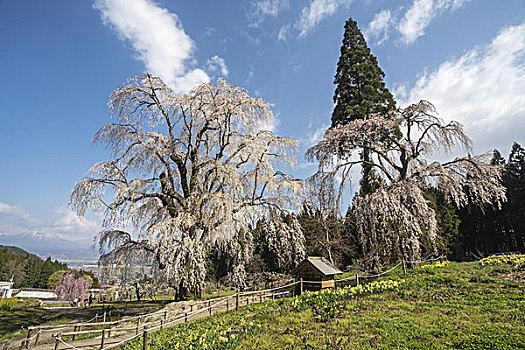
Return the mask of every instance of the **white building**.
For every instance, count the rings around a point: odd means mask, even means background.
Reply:
[[[26,298],[45,299],[57,299],[58,297],[55,293],[51,292],[41,291],[22,291],[16,295],[16,298]]]
[[[8,298],[12,297],[12,294],[14,290],[12,287],[13,287],[13,282],[9,281],[0,281],[0,296],[3,298]]]

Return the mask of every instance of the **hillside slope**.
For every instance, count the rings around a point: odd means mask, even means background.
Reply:
[[[56,271],[67,269],[67,265],[54,261],[49,258],[43,260],[37,256],[26,251],[18,247],[10,246],[4,246],[0,245],[0,281],[8,281],[13,279],[14,283],[14,288],[48,288],[48,277]]]
[[[319,294],[306,293],[298,297],[252,305],[230,314],[215,315],[201,320],[156,332],[149,337],[149,349],[366,349],[514,349],[525,348],[525,286],[523,282],[523,268],[525,261],[523,256],[521,266],[502,263],[482,266],[479,262],[463,263],[438,264],[409,271],[405,276],[400,270],[387,277],[380,283],[369,284],[369,288],[351,288]],[[127,345],[127,350],[142,348],[141,339]]]
[[[0,249],[4,249],[8,252],[19,255],[22,257],[27,258],[38,258],[37,255],[30,253],[23,249],[15,246],[8,246],[0,245]]]

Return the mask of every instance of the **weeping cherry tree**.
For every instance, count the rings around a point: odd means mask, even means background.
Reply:
[[[272,123],[273,115],[270,104],[259,98],[250,97],[246,91],[219,79],[217,84],[203,84],[186,94],[178,95],[158,78],[146,74],[130,79],[110,95],[109,108],[113,122],[102,127],[95,135],[94,142],[102,144],[111,152],[111,159],[93,165],[87,176],[76,184],[71,195],[71,204],[81,216],[88,210],[103,212],[105,230],[98,235],[98,244],[102,254],[100,260],[101,264],[110,265],[122,263],[131,255],[142,254],[152,260],[157,280],[166,281],[176,290],[178,298],[185,298],[191,293],[200,293],[206,274],[205,259],[208,248],[219,242],[237,237],[262,217],[272,220],[276,226],[285,225],[277,213],[295,210],[302,202],[304,183],[279,170],[295,165],[297,142],[289,138],[277,136],[264,128]],[[243,266],[235,266],[235,270],[242,274]],[[292,254],[284,247],[281,254]]]
[[[365,254],[364,263],[370,268],[377,268],[400,259],[415,261],[421,258],[422,254],[433,254],[436,248],[437,225],[435,214],[423,192],[428,186],[436,187],[446,195],[448,200],[459,207],[472,203],[479,205],[492,204],[498,206],[505,200],[505,189],[500,182],[501,166],[491,164],[492,153],[475,156],[458,157],[446,162],[435,161],[435,157],[449,155],[460,147],[471,152],[471,141],[465,133],[461,124],[453,121],[447,124],[439,118],[433,105],[425,100],[404,109],[400,109],[387,116],[373,114],[367,119],[354,120],[347,124],[328,129],[320,142],[307,151],[307,158],[320,162],[317,176],[342,179],[341,186],[345,186],[350,178],[350,173],[356,165],[368,165],[375,169],[381,185],[377,191],[363,196],[356,196],[353,201],[359,240]],[[373,155],[368,162],[358,157],[359,150],[366,145]]]

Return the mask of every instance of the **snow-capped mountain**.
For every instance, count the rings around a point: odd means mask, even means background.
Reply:
[[[98,260],[98,252],[93,250],[88,242],[77,242],[65,239],[55,234],[40,232],[37,231],[33,232],[26,232],[21,234],[11,235],[0,232],[0,245],[10,245],[19,247],[29,252],[37,255],[44,259],[51,256],[53,260],[57,260],[66,262],[81,261],[88,261],[90,262]]]

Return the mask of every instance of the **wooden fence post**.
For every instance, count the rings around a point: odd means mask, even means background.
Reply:
[[[147,350],[148,333],[149,332],[145,329],[144,328],[143,337],[143,350]]]
[[[31,333],[31,329],[28,329],[27,337],[26,340],[25,344],[25,348],[28,349],[28,345]]]
[[[35,340],[35,344],[34,345],[36,346],[38,342],[41,331],[39,330],[37,333]]]
[[[106,335],[106,329],[103,329],[102,332],[101,342],[100,349],[103,349],[104,347],[104,343]]]
[[[359,276],[357,272],[356,274],[356,286],[360,285],[359,284]]]
[[[229,298],[227,299],[226,308],[226,312],[229,312]]]
[[[190,312],[193,312],[193,308],[194,304],[191,304],[190,307]]]
[[[160,322],[160,329],[163,329],[163,319],[161,319]]]
[[[164,322],[167,318],[167,311],[164,311]]]
[[[106,320],[106,311],[104,311],[103,317],[103,321],[105,324]]]
[[[239,308],[239,292],[237,289],[236,300],[236,310],[240,309]]]
[[[264,302],[263,301],[263,294],[261,291],[260,296],[260,303]]]
[[[54,350],[59,350],[60,338],[60,334],[58,334],[56,338],[56,340]]]
[[[108,335],[107,334],[108,338],[111,337],[111,331],[113,324],[111,323],[109,324]]]
[[[303,278],[300,278],[300,295],[304,294],[303,293]]]
[[[402,261],[402,265],[404,273],[405,275],[407,272],[406,265],[404,259]]]
[[[76,334],[73,334],[72,339],[74,342],[76,335]],[[77,332],[77,327],[75,324],[74,329],[74,330],[72,331]]]

